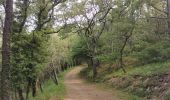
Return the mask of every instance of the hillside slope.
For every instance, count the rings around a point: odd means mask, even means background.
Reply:
[[[169,88],[170,84],[170,62],[164,62],[160,63],[148,64],[147,65],[135,67],[130,67],[130,66],[126,68],[127,72],[128,73],[123,73],[123,71],[121,70],[114,70],[114,67],[109,66],[109,64],[105,64],[101,65],[98,69],[98,76],[96,80],[97,83],[104,83],[110,86],[114,89],[116,88],[117,89],[137,96],[144,99],[159,100],[170,100]],[[81,72],[81,76],[86,76],[86,77],[88,80],[92,80],[92,72],[91,68],[87,68]]]

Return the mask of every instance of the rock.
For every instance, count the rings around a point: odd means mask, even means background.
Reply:
[[[154,87],[154,90],[157,91],[160,89],[158,87]]]
[[[168,85],[168,83],[164,83],[164,86]]]
[[[151,90],[149,86],[146,90],[148,93],[151,93]]]
[[[150,79],[148,77],[143,83],[144,87],[147,87]]]

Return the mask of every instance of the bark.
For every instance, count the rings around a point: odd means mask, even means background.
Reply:
[[[28,96],[30,91],[31,83],[30,79],[29,81],[28,79],[28,83],[26,91],[26,100],[28,100]]]
[[[128,36],[127,34],[129,33],[125,33],[125,40],[122,47],[120,51],[120,60],[119,58],[120,68],[124,71],[122,72],[126,73],[126,71],[124,67],[125,66],[123,62],[123,53],[127,43],[132,34],[132,33]]]
[[[168,26],[168,33],[170,37],[170,0],[167,0],[167,14],[168,22],[167,20]]]
[[[1,100],[12,100],[11,86],[10,77],[10,35],[12,32],[12,28],[13,12],[13,0],[6,0],[5,12],[6,14],[4,27],[3,32],[3,37],[2,52],[2,68],[1,77],[2,75],[1,82]]]
[[[55,67],[54,62],[52,59],[52,67],[51,65],[52,69],[52,73],[54,77],[54,81],[57,86],[58,84],[58,79]]]
[[[24,3],[23,4],[24,8],[23,12],[25,13],[21,16],[23,17],[21,23],[19,27],[19,33],[21,33],[22,32],[27,19],[28,15],[27,13],[28,13],[29,4],[29,0],[25,0],[23,1]]]
[[[126,71],[124,67],[125,66],[123,62],[123,52],[128,40],[128,38],[126,38],[124,43],[120,51],[120,58],[119,63],[120,61],[120,68],[124,71],[122,72],[126,73]]]
[[[98,59],[95,58],[97,54],[97,43],[99,38],[102,32],[100,32],[100,35],[96,36],[98,37],[93,37],[92,40],[91,44],[92,50],[91,48],[92,52],[91,50],[92,55],[91,53],[92,59],[93,73],[93,79],[95,80],[97,76],[98,72],[97,74],[97,67],[99,66]],[[102,30],[103,32],[103,29]]]
[[[135,27],[134,25],[131,30],[129,30],[131,31],[124,34],[125,40],[122,47],[120,51],[120,60],[119,58],[120,68],[124,71],[122,72],[126,73],[126,70],[124,68],[125,64],[124,66],[123,59],[123,53],[128,41],[132,35]],[[129,35],[128,36],[128,34],[129,34]]]
[[[93,70],[93,80],[95,80],[97,75],[97,68],[96,59],[94,58],[92,58],[92,62]]]
[[[18,89],[18,92],[20,100],[24,100],[23,91],[22,89]]]
[[[39,83],[39,87],[41,91],[42,92],[43,92],[42,83]]]
[[[98,59],[94,58],[93,57],[91,63],[92,61],[93,72],[93,80],[95,81],[96,78],[98,73],[97,70],[97,66],[98,68],[100,64]]]
[[[35,97],[36,95],[37,90],[36,89],[36,80],[35,78],[32,82],[32,96]]]
[[[87,62],[89,68],[93,67],[92,66],[92,60],[90,59],[88,59]]]
[[[58,85],[58,79],[56,71],[53,69],[53,73],[54,79],[55,84]]]
[[[15,97],[14,98],[15,100],[19,99],[17,97],[17,92],[15,88],[14,93]]]
[[[4,23],[3,19],[4,18],[0,17],[0,24],[1,22],[0,30],[3,30],[3,29],[4,25],[3,27]],[[1,32],[2,31],[0,31],[0,32]]]

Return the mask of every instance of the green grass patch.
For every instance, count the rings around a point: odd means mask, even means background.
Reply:
[[[126,100],[145,100],[146,96],[145,98],[141,98],[139,97],[144,97],[146,95],[144,91],[146,91],[141,87],[140,89],[138,86],[137,90],[133,91],[128,90],[128,88],[118,89],[118,90],[113,87],[112,84],[109,84],[108,81],[109,80],[114,76],[115,77],[122,77],[131,78],[131,77],[136,75],[146,77],[151,77],[155,75],[160,75],[164,74],[169,71],[170,71],[170,62],[168,61],[166,62],[162,62],[149,64],[141,66],[127,67],[126,69],[127,73],[124,73],[121,69],[116,71],[114,69],[111,73],[109,72],[104,72],[107,71],[104,66],[100,68],[100,73],[98,75],[97,79],[96,79],[98,83],[94,83],[97,84],[103,84],[109,86],[111,87],[109,88],[117,92],[120,98],[121,97]],[[91,75],[92,77],[91,71],[93,71],[89,68],[86,68],[88,69],[84,69],[81,73],[81,76],[85,76],[85,77],[89,82],[93,82],[88,80],[91,80]],[[169,96],[170,98],[169,93],[166,97],[167,99],[165,100],[169,100]],[[104,74],[101,74],[102,73]]]
[[[128,73],[125,73],[121,70],[115,71],[111,74],[108,75],[110,76],[106,76],[108,77],[111,76],[109,77],[114,76],[132,76],[134,75],[147,76],[159,75],[163,74],[170,69],[170,62],[164,62],[162,63],[155,63],[142,66],[133,67],[129,67],[127,70],[126,68],[127,72]]]
[[[64,83],[64,76],[68,71],[68,70],[64,72],[62,72],[62,73],[58,75],[59,80],[59,84],[57,86],[50,78],[50,80],[46,82],[43,86],[44,86],[43,88],[43,92],[41,92],[39,91],[36,97],[32,98],[34,97],[30,96],[29,100],[63,100],[64,97],[66,93],[66,89]]]
[[[124,100],[147,100],[145,98],[141,98],[137,96],[127,92],[127,91],[118,90],[114,88],[110,85],[106,83],[95,83],[98,88],[105,90],[110,90],[116,95],[119,97]]]
[[[168,91],[164,99],[166,100],[170,100],[170,91]]]

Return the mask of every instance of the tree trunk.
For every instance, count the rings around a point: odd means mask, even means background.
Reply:
[[[33,79],[32,84],[32,96],[35,97],[36,95],[36,91],[37,93],[36,88],[36,79],[37,78]]]
[[[52,73],[54,77],[54,81],[57,86],[58,84],[58,79],[56,70],[53,59],[52,62],[52,67],[51,65],[52,69]]]
[[[92,62],[93,72],[93,78],[94,82],[97,76],[97,68],[99,65],[98,60],[96,58],[92,58]]]
[[[53,69],[53,73],[54,79],[55,84],[58,85],[58,79],[56,71]]]
[[[29,78],[27,87],[26,92],[26,100],[28,100],[28,96],[30,91],[31,84],[31,80]]]
[[[91,58],[88,58],[87,63],[89,68],[93,67],[92,66],[92,62],[93,62]]]
[[[39,87],[41,91],[42,93],[43,91],[42,83],[39,83]]]
[[[18,89],[18,92],[20,100],[24,100],[23,94],[23,90],[22,89]]]
[[[168,22],[167,20],[168,26],[168,34],[170,37],[170,0],[167,0],[167,14]]]
[[[126,73],[126,71],[124,67],[125,66],[123,62],[123,53],[128,40],[127,36],[122,47],[120,51],[120,60],[119,58],[120,68],[124,71],[122,72]]]
[[[6,14],[4,27],[3,32],[3,37],[2,52],[2,68],[1,77],[2,75],[1,84],[1,100],[12,100],[11,88],[10,75],[10,35],[12,32],[12,28],[13,12],[13,0],[6,0],[5,12]]]

